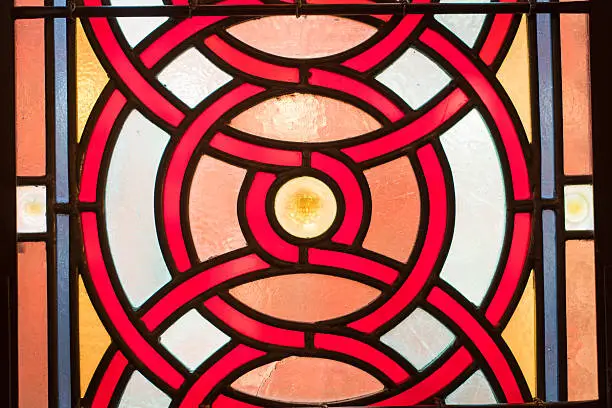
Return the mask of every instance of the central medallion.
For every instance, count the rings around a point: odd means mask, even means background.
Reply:
[[[333,192],[325,183],[315,177],[307,176],[301,176],[289,180],[279,188],[274,201],[274,213],[279,223],[284,230],[295,237],[306,239],[313,238],[321,235],[329,229],[333,223],[337,213],[337,203]]]

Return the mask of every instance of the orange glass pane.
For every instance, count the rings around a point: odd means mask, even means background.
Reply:
[[[568,401],[598,399],[596,320],[596,306],[594,252],[594,245],[592,241],[567,241],[566,246],[566,307],[568,378]]]
[[[40,19],[33,20],[20,20],[15,23],[15,108],[16,116],[15,120],[17,164],[16,172],[18,176],[39,176],[45,174],[45,87],[44,20]]]
[[[47,330],[47,271],[46,244],[42,242],[18,243],[18,361],[19,383],[19,408],[43,408],[48,406],[48,352],[47,345],[48,341]]]
[[[560,19],[561,41],[561,60],[563,97],[562,101],[563,111],[564,165],[565,173],[571,175],[591,174],[592,170],[591,157],[591,117],[589,64],[588,17],[584,15],[561,15]]]

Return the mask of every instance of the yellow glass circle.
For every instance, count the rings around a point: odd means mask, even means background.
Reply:
[[[290,234],[299,238],[313,238],[322,234],[330,228],[333,223],[337,213],[337,205],[335,197],[331,189],[319,179],[308,176],[302,176],[290,180],[281,186],[276,195],[274,203],[274,211],[277,219],[282,228]]]
[[[579,223],[585,220],[589,214],[589,203],[587,198],[582,194],[578,192],[575,193],[567,194],[565,198],[565,216],[568,221],[572,223]]]

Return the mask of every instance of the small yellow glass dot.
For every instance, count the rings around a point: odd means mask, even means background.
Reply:
[[[314,177],[305,176],[292,179],[280,187],[275,198],[274,210],[276,217],[283,229],[292,235],[301,238],[311,238],[321,235],[331,227],[337,212],[337,204],[332,191],[325,183]]]
[[[581,194],[577,193],[568,194],[565,198],[565,215],[567,220],[572,223],[580,223],[588,216],[589,212],[589,207],[587,199]]]

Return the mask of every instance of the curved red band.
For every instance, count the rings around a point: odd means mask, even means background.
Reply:
[[[298,151],[287,150],[262,146],[240,140],[222,133],[217,133],[210,142],[210,146],[220,151],[240,158],[258,163],[282,166],[293,166],[297,167],[301,165],[302,161],[302,153]]]
[[[218,55],[222,60],[236,69],[250,75],[275,81],[299,83],[300,81],[299,70],[296,68],[286,67],[265,62],[252,57],[232,47],[216,35],[212,35],[204,40],[204,44],[214,53]]]
[[[103,156],[111,130],[118,116],[126,103],[126,99],[119,91],[115,90],[108,100],[94,126],[84,159],[81,175],[79,199],[82,202],[95,202],[98,179]]]
[[[395,316],[409,304],[424,286],[432,271],[441,249],[446,230],[447,208],[447,199],[444,175],[438,158],[432,146],[427,145],[416,152],[425,175],[429,198],[429,217],[426,237],[421,253],[412,271],[408,277],[391,298],[372,313],[350,324],[351,328],[368,333],[372,332]]]
[[[267,218],[265,206],[266,196],[276,178],[273,174],[267,173],[260,172],[256,173],[246,199],[246,216],[249,227],[255,239],[263,249],[271,255],[281,260],[289,262],[297,263],[299,259],[299,248],[286,242],[273,230]]]
[[[514,228],[512,242],[508,258],[499,286],[488,307],[485,314],[486,318],[494,325],[498,325],[500,320],[507,309],[515,292],[523,272],[525,262],[529,248],[531,229],[531,215],[528,213],[517,213],[514,217]]]
[[[343,75],[318,69],[310,69],[310,74],[309,83],[316,86],[337,90],[358,98],[364,101],[377,109],[390,120],[394,122],[402,118],[405,114],[396,105],[380,93],[362,82],[356,80]]]
[[[198,116],[187,129],[176,146],[175,150],[172,155],[164,181],[163,198],[163,207],[164,225],[168,241],[169,248],[178,270],[182,272],[190,268],[191,264],[184,241],[181,223],[181,207],[180,203],[182,186],[188,164],[199,142],[213,124],[228,110],[242,101],[263,91],[265,89],[249,84],[242,84],[222,96]]]
[[[83,234],[83,240],[88,267],[93,286],[105,312],[121,337],[139,360],[144,364],[157,376],[171,387],[177,389],[181,386],[184,380],[181,374],[158,353],[143,337],[128,316],[118,299],[109,277],[101,251],[97,225],[96,214],[92,212],[82,212],[81,219]]]
[[[476,92],[490,112],[499,131],[508,157],[515,199],[520,200],[531,198],[531,191],[526,163],[519,137],[510,116],[501,99],[490,83],[468,57],[440,34],[430,29],[426,29],[419,39],[451,63],[468,82]]]
[[[215,296],[204,302],[204,306],[210,310],[213,314],[227,325],[236,331],[250,338],[264,343],[290,347],[301,348],[305,348],[305,336],[302,332],[284,329],[272,326],[262,323],[247,316],[238,311],[217,296]]]
[[[403,368],[387,355],[373,347],[360,341],[347,337],[330,334],[318,333],[314,335],[314,346],[317,348],[349,355],[369,364],[381,371],[395,383],[399,383],[403,382],[409,378],[408,374]]]
[[[142,321],[149,330],[153,330],[165,320],[173,313],[185,304],[198,296],[220,284],[239,276],[256,271],[268,268],[270,266],[262,260],[256,254],[251,254],[246,256],[234,259],[201,272],[176,286],[147,311],[142,317]]]
[[[420,139],[426,136],[441,126],[461,109],[469,100],[462,90],[456,88],[452,93],[445,98],[430,110],[412,122],[402,128],[383,136],[367,142],[346,148],[342,149],[343,152],[357,162],[362,162],[379,157],[390,152],[403,148]]]
[[[345,207],[344,219],[340,227],[331,240],[340,243],[350,245],[356,239],[363,217],[363,199],[361,190],[357,181],[354,175],[348,167],[341,162],[328,156],[313,151],[311,158],[311,167],[319,170],[330,176],[338,185],[344,197]]]
[[[487,332],[465,308],[448,294],[438,287],[434,287],[427,298],[428,302],[445,314],[471,339],[475,346],[483,356],[491,368],[500,385],[508,403],[518,403],[523,402],[523,398],[516,380],[511,370],[509,365],[501,351]]]
[[[202,402],[219,382],[243,365],[265,355],[266,353],[249,347],[244,345],[238,345],[224,356],[205,372],[192,386],[187,392],[180,404],[178,408],[199,408]]]
[[[468,351],[464,348],[460,348],[457,352],[452,355],[444,364],[430,375],[410,388],[393,397],[379,402],[373,405],[380,406],[410,406],[418,404],[430,398],[454,380],[469,367],[473,360]]]
[[[110,402],[120,379],[127,366],[128,361],[120,351],[117,351],[112,358],[103,375],[92,402],[91,408],[106,408],[110,406]]]

